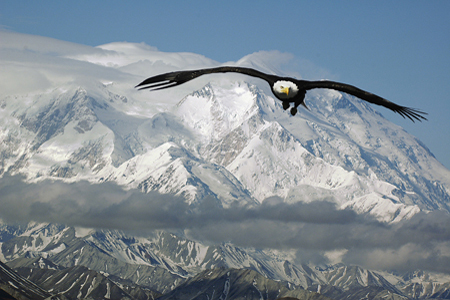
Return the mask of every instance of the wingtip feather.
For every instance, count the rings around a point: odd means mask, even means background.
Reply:
[[[400,114],[403,118],[407,118],[411,120],[413,122],[418,121],[422,122],[422,120],[428,121],[428,120],[425,116],[425,115],[429,115],[425,112],[417,109],[406,107],[400,107],[396,112]]]

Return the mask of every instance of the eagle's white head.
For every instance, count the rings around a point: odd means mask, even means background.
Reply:
[[[297,85],[294,82],[290,81],[283,80],[279,80],[274,83],[273,87],[273,91],[276,96],[280,99],[284,100],[285,99],[289,99],[294,98],[297,94],[299,90]]]

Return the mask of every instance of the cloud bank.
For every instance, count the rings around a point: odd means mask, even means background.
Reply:
[[[276,197],[267,199],[259,206],[243,207],[237,204],[226,209],[218,206],[217,200],[212,197],[206,198],[196,207],[189,206],[182,198],[153,192],[144,194],[136,190],[127,191],[113,183],[91,184],[87,182],[68,183],[48,180],[36,183],[25,183],[20,176],[4,176],[0,181],[0,218],[7,222],[26,222],[30,221],[49,222],[91,228],[115,229],[146,234],[159,229],[176,230],[184,230],[190,238],[208,243],[221,243],[227,240],[238,246],[246,247],[296,250],[299,262],[327,263],[327,252],[345,249],[341,258],[342,262],[370,268],[403,271],[411,271],[417,269],[450,273],[450,216],[443,212],[420,213],[408,220],[393,224],[379,222],[370,216],[357,214],[350,210],[340,210],[332,203],[327,201],[289,204]]]

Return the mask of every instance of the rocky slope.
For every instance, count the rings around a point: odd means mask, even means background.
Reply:
[[[109,281],[110,287],[117,285],[129,298],[133,291],[145,298],[150,293],[168,294],[176,290],[179,294],[184,288],[192,289],[202,277],[214,270],[222,271],[232,269],[236,272],[251,270],[263,277],[296,289],[306,289],[334,299],[345,299],[365,292],[375,299],[386,297],[416,299],[447,298],[450,290],[450,279],[442,275],[424,272],[406,273],[402,275],[364,269],[359,267],[340,264],[321,268],[310,265],[299,265],[291,263],[283,252],[240,248],[230,244],[206,245],[162,231],[151,238],[139,238],[116,231],[83,230],[49,224],[33,224],[21,229],[16,228],[16,232],[23,232],[23,235],[2,242],[3,259],[7,260],[9,266],[17,270],[21,275],[50,290],[56,277],[65,279],[60,284],[59,292],[67,291],[63,294],[70,298],[72,294],[87,293],[88,286],[92,286],[91,292],[96,288],[103,292]],[[77,282],[68,292],[74,280],[82,277],[86,280]],[[72,274],[78,272],[76,276]]]

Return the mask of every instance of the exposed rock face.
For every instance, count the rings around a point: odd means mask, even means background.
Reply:
[[[224,269],[219,268],[205,271],[188,280],[169,293],[161,297],[161,299],[234,299],[240,300],[247,299],[276,299],[289,296],[295,299],[321,299],[325,300],[329,298],[322,295],[295,287],[286,282],[277,282],[265,278],[255,271],[248,270]]]

